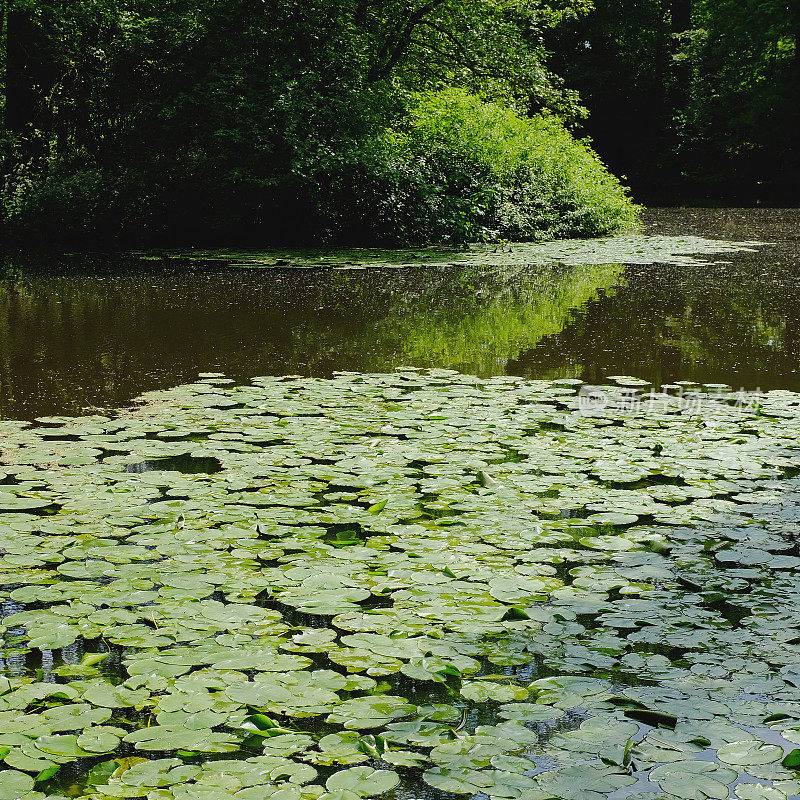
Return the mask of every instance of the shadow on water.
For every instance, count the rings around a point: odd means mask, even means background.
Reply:
[[[130,464],[125,467],[125,473],[141,473],[157,471],[173,471],[188,474],[213,474],[223,469],[221,462],[216,457],[194,457],[188,454],[176,456],[149,460]]]

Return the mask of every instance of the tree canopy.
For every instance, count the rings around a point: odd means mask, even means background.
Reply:
[[[12,217],[38,194],[35,213],[40,219],[68,204],[90,218],[105,214],[112,225],[194,230],[190,220],[214,215],[220,228],[225,228],[225,211],[242,218],[242,205],[258,206],[284,230],[287,218],[299,212],[296,200],[337,164],[354,158],[370,139],[402,117],[417,93],[454,85],[526,112],[550,111],[569,121],[580,113],[577,98],[546,65],[545,30],[589,11],[589,0],[207,0],[199,3],[182,0],[77,0],[69,5],[46,0],[11,0],[6,13],[6,202]],[[177,220],[174,209],[177,202],[183,207]]]
[[[136,242],[327,237],[344,235],[330,217],[331,208],[355,220],[347,236],[358,241],[504,236],[510,231],[552,235],[553,225],[537,228],[535,219],[561,215],[594,220],[585,226],[560,226],[574,234],[606,233],[634,216],[629,203],[611,187],[599,162],[591,179],[583,171],[583,144],[561,163],[566,172],[555,183],[542,180],[548,169],[540,154],[563,149],[558,124],[580,136],[588,134],[612,172],[628,176],[637,194],[647,200],[694,191],[720,197],[758,193],[762,187],[790,196],[800,177],[796,134],[800,112],[799,5],[789,0],[270,0],[74,0],[6,0],[2,16],[3,118],[3,217],[7,227],[35,239],[111,236]],[[556,119],[557,127],[534,123],[535,136],[556,136],[532,161],[502,170],[437,128],[422,145],[414,108],[448,116],[449,100],[430,105],[429,94],[456,90],[476,99],[461,105],[463,114],[493,103],[498,110],[483,115],[486,137],[499,136],[506,109],[520,118]],[[577,176],[600,193],[565,196],[559,187],[576,184]],[[537,218],[525,204],[536,191],[546,212]],[[392,212],[381,219],[360,214],[369,205]],[[396,141],[411,133],[419,147],[397,149]],[[612,194],[618,209],[608,215],[603,204]],[[507,225],[509,203],[522,223]]]
[[[554,56],[550,64],[579,94],[591,111],[585,130],[613,169],[628,175],[640,196],[669,201],[694,196],[725,202],[764,199],[794,204],[800,179],[800,152],[797,141],[800,117],[800,4],[791,0],[596,0],[593,14],[571,20],[545,36]]]

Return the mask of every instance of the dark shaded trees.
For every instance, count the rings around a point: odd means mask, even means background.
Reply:
[[[7,218],[39,218],[42,230],[74,226],[76,234],[93,218],[105,227],[140,235],[189,238],[198,232],[252,230],[255,221],[269,219],[274,232],[295,228],[305,209],[302,194],[325,186],[325,174],[358,152],[388,124],[403,116],[411,93],[455,85],[509,103],[521,102],[571,118],[577,113],[576,99],[545,66],[544,31],[588,10],[588,0],[208,0],[71,0],[8,0],[6,40],[8,63],[5,97],[5,201]],[[80,213],[59,219],[66,207]]]
[[[596,0],[594,13],[552,32],[548,45],[554,50],[553,69],[563,75],[568,85],[576,88],[590,112],[585,129],[612,170],[627,177],[637,192],[649,199],[649,189],[657,183],[674,180],[675,153],[679,145],[679,129],[675,122],[676,100],[681,89],[674,60],[678,40],[675,36],[687,22],[687,0]]]
[[[692,67],[687,119],[693,138],[688,144],[693,172],[724,192],[735,191],[737,186],[748,187],[795,203],[800,179],[800,151],[797,146],[800,118],[800,1],[787,0],[695,0],[693,18],[695,41],[689,44]]]
[[[611,168],[628,176],[638,196],[656,203],[690,198],[735,202],[762,199],[793,203],[800,178],[797,144],[800,80],[798,41],[800,34],[800,4],[795,0],[596,0],[594,13],[553,30],[547,42],[554,52],[552,67],[577,89],[592,113],[584,127]]]

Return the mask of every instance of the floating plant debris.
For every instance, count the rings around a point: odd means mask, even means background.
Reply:
[[[163,800],[293,800],[475,796],[527,800],[722,800],[785,800],[800,795],[800,589],[797,526],[800,513],[800,395],[780,391],[741,399],[723,387],[680,386],[657,393],[626,375],[589,392],[576,381],[484,380],[444,370],[403,370],[390,374],[339,374],[334,379],[262,378],[238,387],[217,376],[146,396],[139,410],[119,415],[0,423],[3,482],[0,494],[0,633],[0,800],[76,797]],[[218,469],[179,469],[186,458]],[[169,468],[131,471],[130,464],[167,464]]]
[[[692,236],[639,235],[618,235],[604,238],[560,240],[531,243],[477,244],[462,248],[427,247],[414,249],[386,249],[368,248],[345,250],[284,250],[250,251],[218,250],[160,251],[156,254],[143,252],[138,254],[143,260],[170,261],[198,264],[223,262],[227,265],[248,268],[304,269],[309,268],[356,269],[399,267],[474,266],[487,267],[559,264],[579,266],[614,263],[635,264],[665,263],[690,265],[700,263],[698,256],[718,255],[752,249],[764,243],[753,241],[723,241]]]

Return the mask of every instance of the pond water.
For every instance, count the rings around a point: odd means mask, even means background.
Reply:
[[[384,371],[403,365],[452,368],[479,376],[573,377],[596,382],[611,374],[634,374],[658,383],[684,379],[728,383],[737,388],[800,388],[800,212],[775,210],[667,210],[647,212],[646,232],[668,236],[678,243],[691,234],[713,239],[765,241],[770,246],[699,257],[694,264],[636,247],[623,252],[588,253],[586,263],[567,250],[552,257],[562,263],[526,264],[524,256],[487,268],[480,257],[461,267],[458,254],[442,255],[433,267],[387,265],[356,269],[368,255],[339,256],[340,268],[291,269],[292,258],[272,254],[270,269],[248,268],[213,259],[175,260],[102,257],[8,258],[0,287],[0,417],[23,418],[119,406],[144,390],[169,387],[205,371],[222,371],[238,380],[265,374],[331,375],[335,370]],[[493,265],[498,256],[490,252],[484,260]]]
[[[797,211],[670,211],[649,213],[647,235],[590,242],[478,248],[469,251],[193,253],[62,259],[58,265],[9,258],[0,293],[0,404],[0,800],[367,800],[798,800],[800,796],[800,390],[797,331],[800,302]]]

